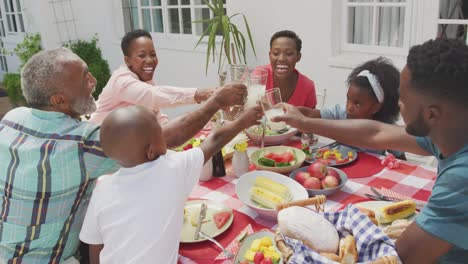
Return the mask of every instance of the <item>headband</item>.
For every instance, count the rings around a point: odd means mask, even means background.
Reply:
[[[384,92],[376,76],[368,71],[369,70],[363,70],[356,76],[363,76],[367,78],[376,96],[379,103],[382,103],[384,100]]]

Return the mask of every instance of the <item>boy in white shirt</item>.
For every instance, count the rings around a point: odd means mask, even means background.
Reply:
[[[258,123],[262,115],[261,107],[250,108],[235,121],[212,132],[200,146],[187,151],[166,155],[166,144],[155,114],[142,106],[132,106],[114,111],[104,121],[101,128],[101,143],[106,155],[119,162],[122,168],[114,174],[104,178],[97,184],[91,199],[79,238],[84,242],[90,244],[90,256],[91,264],[96,263],[177,263],[180,234],[183,222],[183,210],[186,200],[192,189],[197,183],[204,163],[208,160],[243,129]]]

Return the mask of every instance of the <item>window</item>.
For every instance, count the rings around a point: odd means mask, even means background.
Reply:
[[[8,67],[6,59],[4,45],[3,41],[6,35],[5,34],[4,21],[4,17],[3,12],[1,6],[0,7],[0,70],[3,72],[8,72]]]
[[[3,2],[5,10],[5,16],[7,27],[7,32],[12,33],[25,32],[24,24],[23,19],[23,15],[21,9],[21,5],[20,0],[3,0]]]
[[[437,37],[452,38],[461,40],[468,44],[467,39],[468,13],[468,0],[439,0],[439,15],[437,21]]]
[[[344,17],[342,29],[342,49],[345,51],[360,51],[365,50],[380,53],[387,53],[391,52],[396,53],[402,52],[409,47],[409,43],[411,4],[409,0],[347,0],[343,2],[343,11]]]
[[[126,33],[134,29],[141,28],[149,32],[156,33],[161,33],[177,35],[200,36],[206,28],[206,24],[194,23],[190,22],[194,20],[208,19],[213,16],[210,10],[205,4],[203,0],[123,0],[123,8],[125,28]]]

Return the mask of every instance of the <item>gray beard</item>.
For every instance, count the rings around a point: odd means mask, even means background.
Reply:
[[[95,99],[91,96],[92,97],[80,97],[75,100],[72,104],[71,107],[74,112],[80,115],[88,115],[93,113],[96,109]]]

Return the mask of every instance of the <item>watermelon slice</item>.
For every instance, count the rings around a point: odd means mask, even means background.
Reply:
[[[213,219],[215,223],[217,228],[220,229],[223,227],[230,218],[231,216],[231,212],[227,211],[221,211],[223,212],[219,212],[213,215]]]

